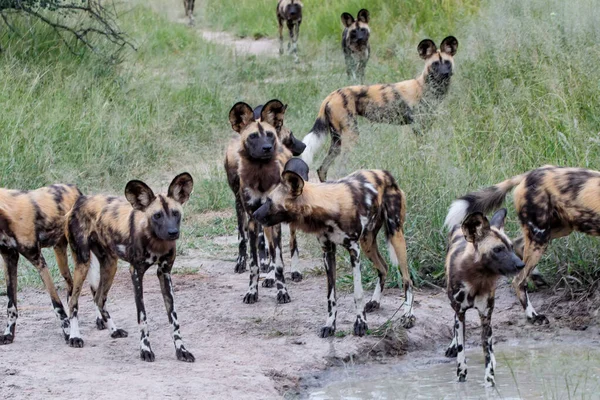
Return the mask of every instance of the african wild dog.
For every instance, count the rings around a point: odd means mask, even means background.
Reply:
[[[251,253],[250,276],[249,290],[244,297],[243,302],[250,305],[258,300],[258,290],[259,270],[257,250],[257,244],[259,225],[251,214],[262,205],[269,193],[280,181],[284,164],[293,156],[286,147],[281,145],[278,136],[283,126],[286,107],[278,100],[271,100],[265,104],[260,114],[260,118],[256,119],[252,109],[248,104],[241,102],[236,103],[230,111],[229,118],[233,130],[240,134],[240,142],[238,156],[237,172],[239,176],[239,194],[248,219],[248,224],[247,228]],[[284,268],[281,246],[281,226],[277,225],[273,227],[264,228],[264,233],[269,245],[269,252],[270,262],[268,275],[263,282],[263,287],[272,287],[275,283],[277,290],[277,303],[287,303],[291,301],[285,285]],[[245,227],[239,224],[239,236],[245,235]],[[293,245],[295,245],[295,232],[290,228]],[[239,261],[245,262],[245,255],[240,252]],[[297,249],[292,248],[293,255],[297,253]]]
[[[138,324],[141,332],[140,355],[143,361],[154,361],[155,357],[150,345],[146,313],[143,300],[143,278],[146,271],[154,264],[158,265],[157,274],[166,308],[178,360],[193,362],[195,358],[184,346],[175,308],[171,272],[176,256],[176,241],[179,237],[182,214],[182,205],[188,200],[193,188],[193,178],[187,173],[181,173],[173,179],[166,195],[155,193],[144,183],[135,179],[127,183],[125,190],[125,198],[104,195],[80,196],[68,216],[66,228],[69,242],[75,262],[73,292],[69,305],[71,325],[69,343],[71,347],[83,347],[78,321],[78,300],[84,280],[90,270],[90,284],[97,309],[97,328],[104,329],[107,325],[113,338],[127,337],[127,332],[116,327],[106,308],[107,295],[113,282],[119,258],[129,263],[135,296]]]
[[[358,78],[362,84],[364,80],[365,69],[370,56],[370,47],[369,40],[370,36],[369,19],[369,12],[365,9],[361,9],[358,14],[356,21],[351,14],[344,12],[341,16],[342,23],[345,28],[342,35],[342,49],[345,57],[346,67],[348,77],[355,80]]]
[[[0,264],[3,264],[7,288],[8,303],[7,308],[7,325],[4,333],[0,338],[0,344],[11,344],[15,338],[16,322],[18,317],[17,302],[17,271],[20,254],[35,266],[51,298],[53,310],[60,322],[65,338],[69,336],[69,321],[41,251],[42,248],[53,247],[59,270],[66,282],[68,296],[72,290],[72,281],[67,258],[67,240],[64,234],[65,217],[81,193],[75,186],[57,184],[30,191],[0,189]]]
[[[288,44],[288,50],[293,53],[295,61],[298,61],[297,48],[297,43],[300,25],[302,22],[302,15],[303,5],[301,0],[279,0],[277,7],[277,16],[279,28],[279,38],[280,44],[279,53],[283,54],[284,51],[283,46],[283,24],[285,23],[289,31],[290,41]]]
[[[189,25],[193,25],[194,23],[194,18],[193,14],[194,12],[195,0],[184,0],[184,4],[185,14],[188,19],[189,17]]]
[[[475,211],[488,212],[501,206],[508,192],[515,187],[513,198],[524,239],[522,258],[525,263],[525,268],[512,283],[521,304],[525,310],[528,321],[535,324],[545,324],[550,323],[545,316],[536,312],[529,299],[527,291],[527,278],[538,262],[552,239],[569,235],[573,230],[600,237],[600,172],[586,169],[560,167],[547,165],[527,172],[490,187],[466,195],[453,202],[445,222],[447,226],[453,225],[467,214]]]
[[[425,60],[425,68],[418,78],[391,84],[384,84],[351,86],[339,89],[328,95],[321,104],[319,113],[311,131],[303,140],[307,146],[301,158],[310,165],[316,152],[325,142],[328,130],[331,135],[331,143],[329,151],[317,173],[322,182],[327,179],[327,171],[336,158],[341,152],[342,140],[348,145],[356,141],[358,133],[357,124],[357,116],[362,116],[372,121],[396,124],[412,124],[418,115],[429,115],[436,104],[443,99],[448,91],[453,71],[453,57],[457,51],[458,41],[452,35],[443,39],[439,51],[433,41],[426,39],[419,43],[418,52],[421,58]],[[415,126],[416,131],[422,129]]]
[[[380,253],[377,244],[377,235],[382,226],[385,228],[390,258],[394,266],[400,266],[405,294],[404,312],[402,323],[407,328],[413,327],[415,320],[412,310],[413,300],[412,283],[408,268],[405,239],[403,229],[406,210],[405,195],[389,172],[378,170],[360,170],[336,182],[314,183],[308,182],[308,165],[296,157],[287,162],[282,177],[282,181],[269,195],[265,203],[254,213],[254,217],[267,227],[286,222],[292,226],[317,236],[323,251],[323,257],[327,278],[328,318],[320,333],[321,338],[331,336],[335,333],[337,312],[336,301],[336,244],[343,246],[349,252],[354,276],[354,297],[357,314],[353,334],[361,336],[367,331],[366,313],[379,308],[381,295],[384,288],[388,267]],[[364,305],[361,279],[360,254],[361,248],[372,262],[378,273],[378,278],[372,300]]]
[[[244,207],[242,197],[240,191],[240,181],[238,167],[240,158],[239,154],[241,142],[239,133],[230,139],[226,152],[224,164],[229,186],[233,192],[235,197],[235,206],[238,225],[238,238],[239,242],[238,253],[238,257],[234,271],[237,273],[243,273],[246,269],[248,230],[248,217]],[[291,130],[283,125],[277,135],[281,143],[292,152],[294,156],[300,155],[305,147],[303,142],[295,138]],[[267,273],[270,264],[268,260],[268,250],[265,246],[264,234],[262,227],[258,226],[258,254],[261,270]],[[295,230],[291,230],[290,244],[292,259],[292,281],[298,281],[302,280],[302,274],[297,270],[298,256],[297,242],[295,234]],[[259,105],[254,110],[254,120],[260,120],[263,105]]]
[[[474,307],[478,310],[482,327],[481,340],[485,358],[485,384],[491,386],[495,384],[495,373],[496,363],[493,351],[491,319],[494,307],[496,283],[500,276],[510,276],[516,274],[524,267],[524,263],[514,254],[511,241],[504,232],[506,209],[501,209],[493,215],[491,222],[480,212],[469,214],[462,222],[451,227],[445,266],[447,283],[447,293],[455,313],[454,337],[446,352],[447,357],[457,357],[458,366],[457,371],[458,380],[462,382],[466,381],[467,369],[465,354],[465,312]]]

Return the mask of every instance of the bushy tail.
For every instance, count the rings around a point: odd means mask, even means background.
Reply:
[[[481,212],[485,214],[497,209],[504,203],[507,193],[524,180],[527,174],[523,174],[511,178],[495,185],[470,193],[454,201],[450,207],[444,223],[444,226],[450,229],[456,225],[461,223],[468,214],[475,212]]]
[[[383,197],[384,224],[390,260],[393,266],[402,270],[404,280],[410,279],[403,270],[407,267],[406,245],[404,235],[404,225],[406,214],[406,198],[404,193],[398,186],[395,180],[390,174],[386,172],[386,186]]]
[[[326,114],[325,101],[322,106],[311,130],[303,139],[303,143],[307,146],[301,155],[302,160],[306,162],[307,165],[311,166],[315,154],[326,141],[329,128],[328,116]]]

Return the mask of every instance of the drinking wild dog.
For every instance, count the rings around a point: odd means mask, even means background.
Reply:
[[[235,197],[235,207],[237,220],[239,245],[238,248],[238,256],[234,270],[237,274],[246,271],[248,231],[248,217],[244,208],[240,185],[239,167],[241,144],[240,135],[236,133],[230,140],[226,150],[225,163],[225,169],[229,186]],[[279,140],[285,147],[291,151],[292,155],[297,156],[301,154],[305,147],[303,142],[295,138],[291,130],[283,124],[277,135]],[[262,227],[258,226],[258,255],[261,271],[267,272],[270,264],[268,258],[268,248],[265,247],[264,233]],[[295,233],[292,229],[291,233],[290,242],[292,261],[292,281],[300,281],[302,277],[301,273],[297,270],[298,256],[297,242]],[[264,106],[260,105],[254,109],[254,120],[259,121]]]
[[[485,213],[500,207],[505,200],[507,194],[514,188],[513,199],[520,223],[524,241],[522,253],[526,268],[513,280],[513,286],[524,309],[529,322],[536,324],[545,324],[550,323],[545,316],[536,312],[529,299],[527,291],[527,279],[547,248],[549,243],[553,239],[569,235],[573,230],[596,236],[600,236],[600,172],[588,169],[559,167],[548,165],[511,178],[497,184],[466,195],[454,201],[446,218],[446,226],[452,226],[459,222],[465,215],[477,211]]]
[[[526,265],[514,254],[512,244],[504,231],[506,209],[501,209],[493,215],[491,222],[480,212],[469,214],[461,223],[451,226],[448,248],[445,265],[447,285],[447,292],[451,305],[455,312],[454,334],[453,339],[446,352],[447,357],[457,357],[457,377],[460,382],[466,381],[467,369],[465,354],[465,312],[473,307],[478,310],[482,326],[481,339],[485,360],[485,384],[489,386],[495,385],[495,375],[496,361],[493,351],[491,319],[494,307],[496,283],[499,277],[516,275]]]
[[[322,164],[317,171],[319,178],[322,182],[326,180],[328,169],[341,152],[342,141],[347,146],[356,141],[358,133],[357,116],[365,117],[371,121],[402,125],[420,122],[420,115],[424,116],[425,123],[434,108],[447,94],[453,73],[454,57],[458,47],[458,40],[451,35],[443,40],[438,51],[434,42],[428,39],[421,41],[417,48],[419,55],[426,63],[421,75],[415,79],[407,80],[398,83],[350,86],[334,91],[323,100],[318,115],[310,132],[303,140],[307,146],[301,158],[310,165],[316,152],[326,140],[328,130],[331,136],[330,148]],[[418,133],[422,128],[418,124],[413,129]],[[414,120],[419,116],[419,121]]]
[[[364,80],[365,69],[370,56],[370,44],[369,12],[365,9],[361,9],[358,14],[356,20],[351,14],[344,12],[341,16],[342,23],[345,27],[342,36],[342,48],[345,59],[348,78],[356,80],[358,78],[362,84]]]
[[[297,48],[297,42],[299,34],[299,30],[302,19],[303,3],[299,0],[279,0],[277,7],[277,15],[279,30],[279,43],[280,41],[279,53],[283,54],[284,51],[283,46],[283,27],[284,21],[288,29],[290,40],[288,44],[288,50],[293,54],[295,61],[298,61]]]
[[[415,318],[412,311],[413,299],[413,287],[408,268],[405,238],[403,228],[406,211],[405,195],[389,172],[380,170],[364,170],[358,171],[338,181],[321,183],[308,183],[308,165],[299,158],[288,160],[282,175],[282,181],[268,196],[262,206],[255,211],[254,216],[263,226],[272,226],[282,223],[316,235],[322,248],[327,280],[328,317],[320,332],[321,338],[335,334],[337,310],[336,301],[336,245],[340,245],[348,251],[353,269],[356,318],[354,325],[354,335],[363,336],[367,329],[366,313],[380,307],[380,301],[389,267],[378,250],[377,233],[384,226],[391,261],[395,268],[400,267],[405,295],[403,325],[407,328],[414,326]],[[364,305],[361,277],[360,254],[361,248],[379,273],[371,301]]]
[[[14,341],[18,315],[17,302],[17,273],[19,257],[23,256],[36,268],[50,296],[54,312],[59,320],[65,338],[69,337],[69,320],[54,284],[41,248],[53,247],[59,270],[66,282],[68,295],[71,294],[73,284],[67,261],[67,239],[64,232],[65,216],[82,193],[72,185],[56,184],[35,190],[27,191],[0,189],[0,264],[3,264],[7,290],[7,324],[4,332],[0,337],[0,344],[8,344]]]
[[[128,337],[127,331],[117,328],[106,308],[107,295],[112,285],[119,259],[129,262],[136,303],[138,325],[141,333],[140,344],[140,358],[145,361],[155,361],[155,356],[150,346],[146,312],[143,299],[143,280],[145,272],[153,265],[157,263],[157,274],[170,325],[177,358],[182,361],[192,362],[196,359],[184,346],[174,302],[174,292],[171,277],[171,272],[176,256],[176,241],[179,237],[182,214],[182,205],[188,200],[193,188],[193,178],[186,172],[176,176],[171,183],[166,194],[156,194],[143,182],[134,179],[126,184],[125,197],[100,195],[80,197],[67,217],[67,230],[69,242],[75,262],[73,292],[69,305],[71,319],[69,341],[70,347],[83,347],[84,343],[79,330],[78,317],[78,301],[84,281],[90,270],[90,284],[97,311],[96,328],[101,329],[108,327],[112,338]]]

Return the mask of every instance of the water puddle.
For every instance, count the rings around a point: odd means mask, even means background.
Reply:
[[[409,358],[400,365],[394,366],[364,366],[348,367],[342,372],[333,373],[325,379],[332,383],[310,393],[309,398],[315,400],[325,400],[342,399],[348,400],[377,399],[567,399],[600,399],[600,348],[577,345],[573,346],[563,342],[554,346],[511,346],[503,344],[496,346],[497,369],[496,374],[496,388],[485,388],[483,384],[484,368],[483,354],[479,347],[467,350],[468,372],[468,379],[466,383],[459,383],[455,381],[456,362],[444,362],[442,358],[429,359],[427,365],[415,357]]]

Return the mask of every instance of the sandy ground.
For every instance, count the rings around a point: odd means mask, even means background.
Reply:
[[[452,314],[444,293],[435,289],[418,290],[416,294],[416,326],[408,331],[398,330],[387,338],[368,336],[360,338],[351,336],[320,339],[317,334],[326,317],[325,276],[307,276],[301,283],[288,282],[292,303],[276,305],[275,289],[260,289],[260,301],[253,305],[242,304],[242,298],[248,283],[248,274],[234,274],[232,262],[201,259],[194,254],[178,257],[176,268],[182,272],[173,275],[179,319],[187,347],[196,357],[196,363],[190,364],[177,361],[154,267],[145,277],[145,299],[156,362],[148,363],[139,360],[137,323],[132,289],[127,267],[120,268],[110,295],[109,310],[119,326],[129,332],[129,338],[111,339],[106,331],[96,331],[92,300],[88,289],[84,292],[80,304],[81,328],[85,344],[83,349],[70,348],[64,341],[50,307],[48,296],[43,290],[28,288],[19,293],[19,317],[15,343],[0,347],[0,399],[43,398],[181,398],[192,397],[228,399],[298,397],[311,387],[320,385],[319,377],[327,368],[356,363],[402,363],[408,350],[413,361],[418,354],[425,364],[433,357],[441,358],[451,335]],[[550,326],[536,327],[528,325],[507,283],[502,283],[498,291],[496,312],[493,319],[496,341],[508,341],[526,338],[558,343],[574,339],[588,343],[600,340],[594,315],[571,312],[559,319],[553,317],[565,315],[566,302],[553,307]],[[374,329],[390,318],[402,303],[399,289],[385,291],[381,309],[368,315],[369,326]],[[351,293],[339,293],[338,331],[351,331],[354,320],[353,301]],[[474,311],[469,316],[468,346],[478,346],[478,317]],[[549,290],[531,295],[535,306],[547,301],[553,296]],[[302,260],[303,268],[312,268],[319,264],[319,260]]]

